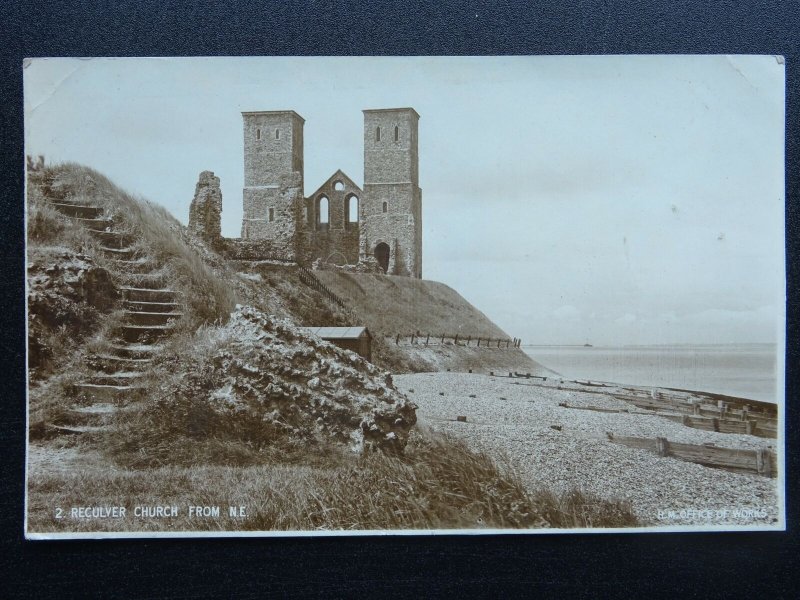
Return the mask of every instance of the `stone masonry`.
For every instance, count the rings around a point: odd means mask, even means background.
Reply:
[[[189,230],[195,234],[214,244],[221,236],[221,224],[222,196],[220,186],[220,179],[210,171],[202,171],[200,175],[190,207],[189,220]]]
[[[242,243],[250,244],[257,240],[269,240],[273,249],[281,258],[309,266],[313,264],[354,268],[375,269],[376,262],[384,273],[421,278],[422,273],[421,198],[418,177],[418,114],[411,108],[364,110],[364,188],[360,187],[339,169],[309,197],[303,197],[303,135],[304,119],[294,111],[243,112],[244,172]]]

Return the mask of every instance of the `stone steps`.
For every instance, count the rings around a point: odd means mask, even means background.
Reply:
[[[118,387],[131,386],[138,379],[142,377],[142,373],[138,371],[122,371],[120,372],[96,374],[90,376],[85,382],[89,384],[108,386],[114,386]]]
[[[120,327],[120,334],[123,341],[130,342],[143,342],[154,341],[170,333],[173,327],[166,325],[124,325]]]
[[[136,391],[137,387],[126,385],[112,385],[89,383],[79,383],[75,385],[77,393],[95,401],[122,401]]]
[[[74,387],[77,396],[91,403],[74,405],[53,428],[57,433],[75,435],[108,431],[115,415],[120,410],[127,410],[141,388],[136,385],[152,362],[153,358],[163,347],[155,342],[173,331],[172,321],[183,318],[182,305],[178,300],[180,293],[169,288],[170,279],[169,274],[159,270],[158,264],[138,247],[134,247],[136,239],[130,232],[115,230],[114,220],[103,216],[104,208],[83,204],[71,199],[49,200],[54,209],[80,223],[99,243],[99,249],[114,267],[115,280],[124,284],[118,287],[121,294],[123,309],[123,323],[116,332],[118,339],[108,347],[106,353],[89,357],[92,373]]]
[[[104,248],[113,249],[124,249],[129,247],[136,239],[130,233],[111,230],[99,230],[89,228],[88,231],[91,235],[101,241]]]
[[[105,217],[90,218],[74,217],[74,219],[87,228],[93,230],[100,230],[104,231],[113,226],[113,220]]]
[[[63,426],[55,425],[51,427],[58,433],[62,435],[80,435],[90,433],[95,433],[106,432],[111,429],[109,425],[91,426],[84,426],[80,425],[70,426]]]
[[[157,289],[151,288],[141,288],[124,286],[119,288],[124,300],[129,301],[154,302],[174,302],[177,295],[177,291],[166,288]]]
[[[103,209],[99,207],[86,205],[82,205],[61,201],[59,202],[50,202],[51,206],[63,214],[67,216],[88,219],[96,219],[103,213]]]
[[[162,348],[162,346],[155,344],[140,344],[131,343],[123,345],[119,344],[115,345],[113,344],[109,347],[117,356],[134,359],[151,359],[153,355],[159,352]]]
[[[107,373],[114,373],[122,371],[130,371],[145,369],[152,363],[152,358],[129,358],[120,356],[108,355],[96,355],[92,357],[93,363],[99,371]]]
[[[99,248],[107,258],[133,259],[136,257],[138,250],[132,247],[119,248],[115,248],[103,245],[102,244]]]
[[[132,311],[152,313],[161,312],[165,313],[170,312],[178,312],[178,310],[182,305],[175,302],[150,302],[125,300],[124,304],[127,309]]]
[[[74,406],[70,408],[65,419],[58,424],[69,427],[80,426],[102,426],[110,424],[113,420],[114,416],[118,409],[117,405],[113,403],[97,403],[87,406]]]
[[[127,321],[134,325],[165,325],[170,321],[176,320],[182,317],[184,313],[178,312],[152,312],[130,311],[125,311],[124,315]]]

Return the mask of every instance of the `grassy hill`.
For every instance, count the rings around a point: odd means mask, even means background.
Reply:
[[[476,338],[508,339],[512,337],[501,329],[486,315],[471,304],[452,288],[439,282],[387,275],[333,271],[316,271],[315,275],[333,292],[341,298],[360,318],[359,324],[366,325],[376,338],[374,355],[384,364],[391,365],[395,371],[433,372],[450,370],[463,372],[516,371],[546,375],[549,371],[534,361],[521,350],[515,348],[475,347]],[[471,338],[471,345],[439,344],[427,347],[423,344],[393,343],[396,336],[407,336],[417,332],[432,339],[445,335],[452,339],[456,334],[463,340]]]
[[[395,276],[359,273],[348,273],[336,271],[316,271],[317,277],[335,293],[347,301],[364,320],[373,332],[392,336],[397,334],[406,335],[418,331],[424,334],[439,335],[443,334],[478,337],[503,338],[512,337],[496,325],[483,313],[468,302],[457,292],[448,286],[439,282]]]

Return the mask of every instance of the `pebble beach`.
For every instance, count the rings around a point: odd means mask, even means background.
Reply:
[[[450,372],[395,375],[395,386],[417,404],[419,424],[461,438],[470,445],[514,469],[531,492],[543,488],[561,492],[576,488],[601,498],[628,501],[644,527],[700,527],[707,529],[735,526],[774,526],[780,522],[778,479],[708,467],[609,442],[609,435],[649,438],[663,437],[672,442],[754,450],[763,448],[776,451],[778,440],[741,434],[729,434],[692,428],[656,415],[582,410],[578,407],[626,410],[632,405],[611,395],[621,391],[611,386],[599,394],[597,390],[552,378],[547,381]]]

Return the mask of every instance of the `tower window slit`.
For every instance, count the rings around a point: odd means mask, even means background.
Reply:
[[[381,129],[379,125],[376,129],[376,141],[381,141]]]
[[[394,140],[395,142],[399,141],[399,128],[400,127],[396,126],[394,128]]]

